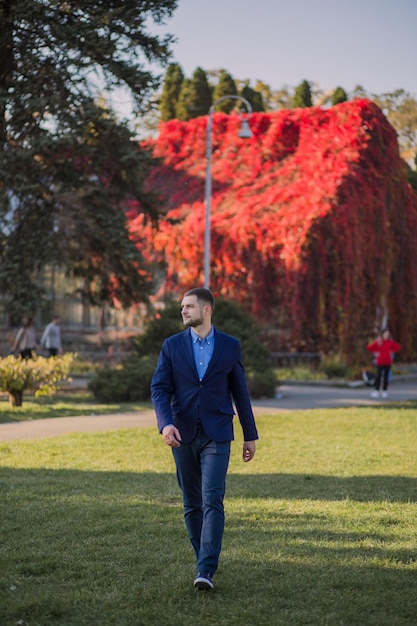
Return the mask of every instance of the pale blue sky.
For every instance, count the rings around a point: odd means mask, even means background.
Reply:
[[[179,63],[188,78],[199,65],[205,70],[225,68],[235,79],[251,79],[253,85],[258,78],[276,90],[283,86],[295,87],[305,79],[327,90],[340,85],[348,92],[359,84],[370,93],[379,94],[401,88],[417,96],[417,0],[179,0],[174,17],[167,22],[163,30],[173,34],[179,39],[174,48],[174,61]]]

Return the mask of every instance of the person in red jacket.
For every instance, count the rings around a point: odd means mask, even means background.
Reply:
[[[383,382],[383,386],[381,396],[386,398],[389,381],[390,372],[393,360],[393,354],[397,352],[401,349],[401,345],[392,339],[389,329],[384,329],[378,338],[367,346],[368,351],[375,353],[377,369],[377,373],[375,381],[375,389],[370,396],[375,397],[379,397],[381,384],[381,379]]]

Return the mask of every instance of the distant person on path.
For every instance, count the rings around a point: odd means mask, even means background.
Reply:
[[[397,352],[401,349],[401,345],[392,339],[389,329],[384,329],[379,337],[367,346],[367,350],[375,354],[375,360],[377,368],[377,374],[375,380],[375,388],[371,395],[373,397],[379,397],[380,393],[381,381],[383,382],[381,397],[386,398],[390,377],[390,373],[393,360],[393,354]]]
[[[63,353],[61,341],[60,322],[60,316],[54,315],[51,322],[47,325],[43,333],[41,340],[41,346],[45,348],[49,353],[49,357],[55,356],[59,353]]]
[[[32,358],[37,347],[36,338],[36,332],[33,318],[29,317],[27,319],[17,333],[12,348],[12,353],[16,354],[17,352],[23,358],[27,359]]]
[[[181,314],[186,330],[170,337],[164,341],[151,385],[152,398],[159,430],[166,444],[171,447],[176,465],[178,482],[183,496],[185,525],[196,556],[197,572],[194,582],[196,590],[213,590],[212,578],[217,569],[224,530],[224,499],[233,430],[234,400],[244,437],[242,460],[246,463],[253,458],[258,436],[243,367],[240,344],[237,339],[213,328],[211,320],[215,304],[213,294],[206,288],[193,288],[184,295],[181,305]]]

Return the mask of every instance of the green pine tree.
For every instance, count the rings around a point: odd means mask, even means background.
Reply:
[[[208,82],[206,73],[200,67],[194,71],[192,79],[184,79],[179,96],[176,109],[176,115],[177,119],[184,121],[207,114],[211,105],[212,99],[212,91]]]
[[[143,183],[151,163],[150,155],[139,147],[126,123],[120,122],[112,111],[100,105],[95,77],[101,76],[101,87],[110,91],[115,87],[125,86],[131,94],[138,116],[145,108],[160,81],[146,68],[145,62],[165,64],[169,58],[172,38],[149,35],[149,25],[170,16],[176,5],[176,0],[133,0],[128,3],[104,3],[99,0],[79,3],[0,0],[0,294],[4,296],[9,314],[19,315],[28,310],[35,310],[41,294],[37,278],[38,272],[48,266],[59,265],[69,274],[83,276],[85,295],[94,303],[113,302],[113,294],[125,305],[145,298],[150,288],[142,256],[130,236],[124,210],[127,200],[139,200],[141,212],[149,216],[154,214],[155,200],[144,191]]]
[[[223,70],[222,70],[217,84],[214,89],[213,98],[213,102],[227,95],[237,95],[237,90],[236,85],[234,80],[230,74]],[[235,106],[237,101],[234,99],[225,99],[216,106],[216,111],[221,111],[226,113],[230,113]]]
[[[180,91],[176,108],[176,119],[183,121],[188,121],[192,117],[190,109],[191,95],[191,79],[185,78],[182,83]]]
[[[331,96],[331,105],[333,106],[340,103],[345,102],[348,100],[347,94],[343,88],[339,86],[333,92]]]
[[[311,88],[309,82],[304,79],[301,84],[296,87],[294,95],[292,99],[292,108],[304,108],[313,106],[312,99]]]
[[[165,122],[176,118],[176,111],[182,84],[184,80],[184,75],[179,64],[174,63],[169,65],[166,73],[161,97],[159,105],[161,120]]]
[[[207,114],[212,103],[212,91],[208,82],[207,76],[204,70],[199,67],[194,71],[190,86],[190,95],[189,110],[192,118],[205,115]]]
[[[255,90],[246,84],[243,88],[241,92],[242,97],[248,100],[252,107],[252,111],[256,112],[260,112],[265,110],[263,102],[263,98],[261,93]]]

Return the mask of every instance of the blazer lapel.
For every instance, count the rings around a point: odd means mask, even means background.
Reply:
[[[225,338],[221,335],[214,329],[215,336],[214,337],[214,349],[212,357],[209,363],[205,374],[203,378],[205,378],[210,372],[212,368],[216,366],[216,363],[219,359],[224,349],[225,343]]]
[[[181,338],[182,340],[182,348],[184,355],[185,361],[193,370],[198,377],[197,370],[195,364],[193,352],[192,348],[191,329],[186,329],[182,334]]]

